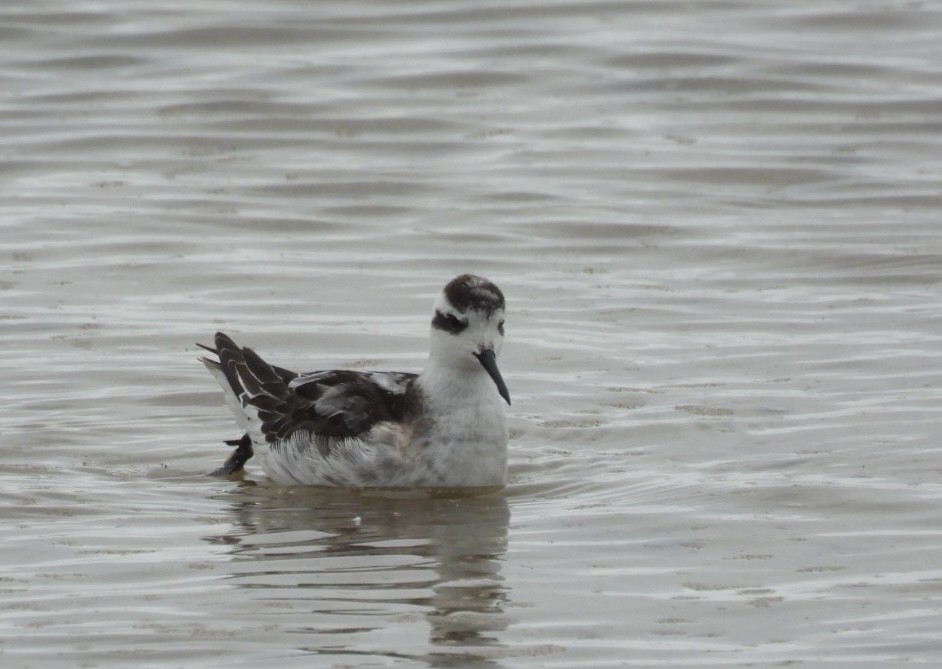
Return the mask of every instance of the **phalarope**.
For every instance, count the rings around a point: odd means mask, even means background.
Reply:
[[[215,334],[215,348],[200,345],[218,356],[218,360],[200,358],[222,387],[227,404],[245,433],[242,439],[226,442],[237,447],[217,474],[239,473],[254,453],[269,477],[278,484],[353,487],[492,487],[506,485],[508,431],[501,398],[510,405],[510,395],[496,363],[503,342],[505,299],[498,287],[485,278],[465,273],[449,282],[435,300],[428,363],[419,374],[399,372],[319,371],[299,374],[267,363],[250,348],[240,347],[224,333]]]

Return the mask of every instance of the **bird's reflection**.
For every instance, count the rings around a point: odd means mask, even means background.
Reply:
[[[206,540],[231,546],[234,582],[260,600],[303,611],[299,619],[280,617],[279,624],[296,625],[290,631],[318,636],[316,642],[298,645],[311,653],[339,655],[380,655],[420,659],[429,666],[497,666],[498,633],[509,625],[505,612],[509,591],[500,573],[506,547],[510,512],[505,497],[498,491],[472,496],[458,491],[358,492],[312,488],[280,488],[252,485],[246,482],[226,496],[234,519],[233,531]],[[417,644],[417,623],[431,628]]]

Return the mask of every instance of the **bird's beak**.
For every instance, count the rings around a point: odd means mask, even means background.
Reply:
[[[509,392],[505,383],[497,366],[495,353],[492,349],[486,348],[474,354],[477,358],[482,366],[496,384],[498,391],[502,398],[510,405],[511,403]]]

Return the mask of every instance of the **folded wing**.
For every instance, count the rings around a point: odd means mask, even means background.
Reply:
[[[219,378],[222,374],[248,421],[245,425],[248,432],[272,444],[286,441],[299,432],[307,433],[322,457],[329,457],[331,450],[340,443],[363,436],[382,422],[403,422],[408,412],[411,382],[416,378],[414,374],[390,372],[323,371],[299,374],[269,364],[249,348],[237,346],[226,334],[216,333],[215,344],[219,362],[204,358],[204,362]]]

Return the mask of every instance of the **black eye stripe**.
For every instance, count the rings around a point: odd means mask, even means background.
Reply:
[[[501,320],[498,325],[498,330],[501,335],[505,335],[505,321]]]
[[[468,325],[467,321],[463,321],[451,314],[444,314],[440,311],[436,311],[431,325],[436,328],[452,334],[457,334],[466,329]]]

